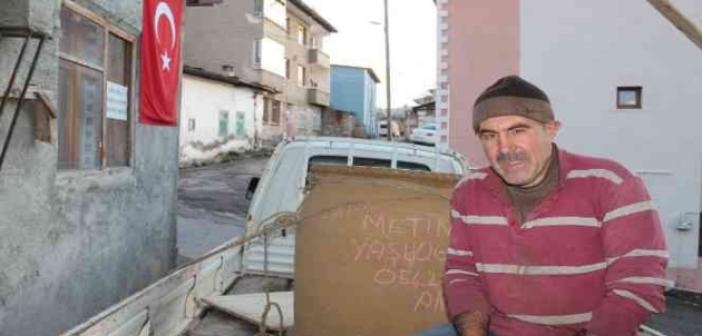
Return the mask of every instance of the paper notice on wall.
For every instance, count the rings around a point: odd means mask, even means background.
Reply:
[[[118,120],[128,120],[128,87],[108,81],[107,84],[107,100],[106,104],[107,114],[107,118]]]

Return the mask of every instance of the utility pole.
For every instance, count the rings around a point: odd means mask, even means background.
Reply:
[[[384,27],[385,37],[385,45],[386,67],[386,96],[387,118],[386,128],[387,132],[387,140],[392,142],[392,127],[391,104],[391,94],[390,89],[391,85],[390,78],[390,57],[389,34],[389,27],[388,4],[388,0],[384,0],[384,17],[385,23]]]

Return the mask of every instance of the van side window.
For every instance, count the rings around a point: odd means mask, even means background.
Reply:
[[[308,167],[315,165],[323,165],[342,166],[346,166],[348,161],[348,156],[331,156],[327,155],[327,156],[322,155],[320,156],[313,156],[309,158],[309,162]]]
[[[378,167],[391,168],[391,160],[383,159],[370,158],[358,157],[354,157],[353,160],[353,166],[374,167]]]
[[[397,164],[397,168],[399,169],[412,170],[427,171],[428,172],[432,170],[427,166],[423,164],[411,162],[402,161],[398,161]]]

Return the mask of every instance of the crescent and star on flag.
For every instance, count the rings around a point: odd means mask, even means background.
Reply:
[[[164,47],[163,52],[160,56],[161,62],[162,64],[161,69],[164,71],[169,71],[172,60],[168,53],[168,52],[174,48],[176,39],[176,31],[175,22],[172,10],[168,4],[162,1],[157,4],[156,9],[154,15],[154,29],[155,35],[157,42],[160,42],[159,31],[158,26],[160,18],[163,17],[167,20],[171,34],[171,43],[170,48],[166,49]]]

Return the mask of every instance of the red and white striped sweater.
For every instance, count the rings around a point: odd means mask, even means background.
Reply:
[[[641,180],[620,165],[612,161],[582,156],[559,150],[560,174],[558,187],[520,222],[501,179],[489,168],[471,172],[457,186],[452,199],[452,226],[443,285],[447,311],[451,319],[464,312],[480,310],[490,314],[490,330],[500,336],[541,336],[572,335],[583,327],[598,336],[631,336],[651,314],[664,311],[665,270],[668,254],[658,215]]]

